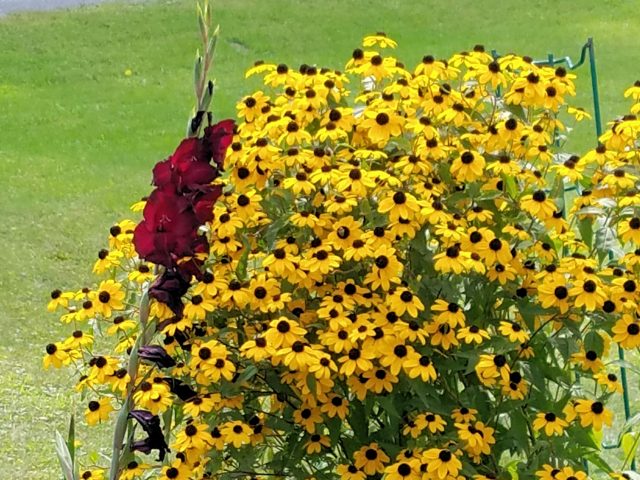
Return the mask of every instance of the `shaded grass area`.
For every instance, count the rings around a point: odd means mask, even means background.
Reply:
[[[74,400],[69,395],[73,379],[69,372],[43,373],[40,365],[44,344],[68,334],[44,309],[49,290],[79,288],[91,281],[90,266],[112,223],[128,214],[128,205],[149,191],[150,169],[154,162],[170,153],[183,134],[192,103],[190,63],[198,43],[194,4],[192,0],[166,0],[139,4],[108,4],[65,12],[19,14],[0,19],[0,213],[3,223],[0,234],[4,263],[0,283],[0,426],[2,432],[0,477],[11,478],[58,478],[52,440],[54,429],[64,429]],[[632,2],[617,0],[584,0],[580,2],[550,0],[501,2],[497,0],[444,2],[437,0],[216,0],[216,15],[222,28],[215,72],[219,87],[214,109],[220,117],[232,115],[234,102],[249,89],[243,81],[243,71],[257,59],[298,65],[303,62],[340,69],[364,34],[383,30],[400,42],[398,57],[411,66],[427,53],[441,58],[481,43],[502,53],[515,52],[545,59],[547,52],[575,57],[588,36],[595,37],[604,119],[627,111],[621,92],[637,78],[633,66],[640,64],[636,40],[640,15]],[[581,70],[579,105],[590,107],[588,71]],[[592,144],[592,124],[577,130],[576,148]],[[89,435],[84,451],[92,452],[108,428]],[[106,465],[94,454],[94,461]]]

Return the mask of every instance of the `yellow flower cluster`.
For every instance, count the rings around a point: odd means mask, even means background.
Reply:
[[[517,468],[542,480],[583,479],[581,458],[595,447],[575,432],[611,424],[613,413],[604,406],[609,396],[622,390],[616,375],[605,366],[612,341],[623,348],[639,347],[640,196],[638,190],[640,86],[634,86],[625,93],[635,101],[631,114],[615,121],[595,149],[582,156],[562,154],[559,139],[568,122],[589,117],[585,111],[566,105],[567,98],[575,95],[574,74],[513,55],[493,59],[481,46],[440,61],[429,54],[412,70],[386,52],[396,44],[382,33],[366,37],[342,72],[305,65],[296,70],[284,65],[257,63],[246,76],[262,76],[264,87],[237,102],[239,125],[224,162],[223,193],[206,228],[210,249],[202,278],[193,278],[180,317],[160,301],[151,301],[152,343],[163,346],[175,365],[142,364],[132,383],[124,358],[142,331],[136,319],[140,295],[155,277],[152,265],[139,261],[132,246],[132,221],[113,226],[108,249],[100,252],[93,271],[106,277],[95,290],[53,293],[49,311],[63,309],[62,321],[79,327],[68,340],[46,346],[45,367],[82,363],[79,390],[101,393],[87,408],[87,422],[105,421],[113,407],[110,395],[122,406],[124,393],[131,392],[135,407],[158,415],[173,409],[165,428],[174,432],[171,457],[161,466],[135,461],[119,477],[131,479],[154,467],[161,479],[204,479],[212,472],[241,472],[256,477],[442,480],[498,478],[506,468],[498,463],[503,451],[531,458]],[[113,353],[95,354],[92,333],[96,329],[119,339]]]

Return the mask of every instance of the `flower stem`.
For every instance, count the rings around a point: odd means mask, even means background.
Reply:
[[[127,396],[119,414],[116,423],[113,440],[113,446],[109,476],[109,480],[117,480],[119,475],[120,465],[120,461],[122,453],[123,441],[127,429],[128,417],[132,403],[132,399],[138,367],[139,359],[138,354],[139,348],[147,343],[149,339],[148,324],[149,314],[150,308],[148,291],[144,291],[140,304],[140,316],[141,332],[133,347],[129,358],[128,373],[130,377],[130,381],[127,387]]]

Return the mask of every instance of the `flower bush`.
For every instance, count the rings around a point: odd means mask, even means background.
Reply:
[[[99,279],[93,288],[52,293],[48,308],[74,331],[67,339],[47,345],[44,367],[76,367],[88,425],[110,421],[116,425],[110,479],[186,479],[279,478],[425,480],[520,478],[583,480],[586,459],[607,472],[611,468],[599,458],[596,432],[613,421],[606,400],[622,391],[608,353],[617,346],[626,349],[640,346],[639,300],[640,228],[638,182],[640,84],[625,92],[634,100],[631,114],[612,122],[596,148],[581,156],[563,153],[562,140],[570,124],[589,115],[565,102],[575,94],[574,74],[514,55],[494,58],[479,46],[441,61],[428,54],[413,68],[390,55],[396,43],[383,34],[366,36],[342,72],[303,64],[300,68],[258,62],[246,74],[261,77],[264,86],[237,102],[238,121],[212,122],[208,107],[214,84],[204,82],[215,42],[207,4],[200,14],[205,53],[196,66],[197,110],[177,151],[153,168],[153,193],[132,208],[144,218],[116,223],[93,268]],[[105,466],[85,465],[79,479],[102,478]]]

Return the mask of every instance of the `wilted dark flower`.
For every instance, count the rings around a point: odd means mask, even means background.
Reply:
[[[198,393],[185,383],[177,379],[169,377],[166,377],[162,380],[169,385],[171,392],[180,398],[181,400],[186,401],[196,396]]]
[[[165,304],[178,316],[182,316],[183,306],[181,298],[188,291],[190,277],[188,277],[181,271],[177,269],[166,269],[158,279],[152,285],[149,290],[149,296]]]
[[[139,357],[143,359],[154,363],[161,368],[170,368],[176,365],[175,361],[166,351],[162,346],[158,345],[149,345],[140,347],[138,353]]]
[[[133,410],[128,414],[129,418],[134,418],[147,434],[149,438],[133,442],[131,446],[132,451],[138,450],[148,455],[154,449],[159,451],[159,456],[158,461],[163,461],[165,455],[169,450],[162,431],[159,417],[144,410]]]

